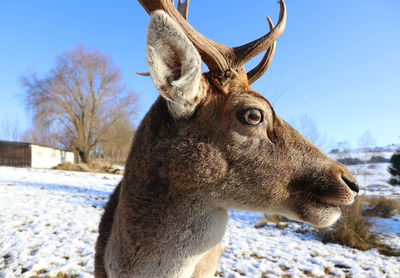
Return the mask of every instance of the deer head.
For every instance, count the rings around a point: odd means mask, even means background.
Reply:
[[[277,115],[270,104],[263,96],[251,89],[249,85],[259,78],[267,69],[274,53],[277,39],[284,31],[286,20],[286,9],[284,1],[280,0],[280,14],[278,23],[275,28],[269,18],[270,32],[257,40],[241,46],[232,48],[206,38],[194,29],[175,8],[171,0],[138,0],[151,16],[147,37],[147,60],[151,76],[167,107],[174,126],[175,136],[168,152],[170,158],[167,168],[170,190],[200,192],[207,195],[207,201],[213,205],[240,209],[276,212],[318,226],[326,226],[335,222],[340,215],[339,206],[351,204],[358,191],[356,180],[343,165],[329,158]],[[247,73],[242,66],[249,60],[266,49],[266,54],[258,66]],[[202,74],[201,63],[202,59],[209,68],[209,72]],[[187,1],[185,6],[180,3],[179,9],[187,13]]]
[[[151,15],[147,36],[146,55],[151,77],[161,95],[144,118],[136,133],[126,165],[123,179],[108,202],[99,227],[99,236],[96,246],[95,277],[200,277],[212,277],[216,269],[221,250],[218,244],[224,234],[228,208],[278,213],[319,226],[327,226],[335,222],[340,215],[340,206],[352,203],[358,191],[356,180],[343,165],[329,158],[277,115],[268,101],[249,86],[267,70],[275,50],[275,42],[283,31],[286,20],[286,10],[284,2],[280,1],[280,17],[276,28],[268,18],[271,31],[259,39],[239,47],[231,48],[206,38],[189,25],[182,15],[187,14],[187,2],[176,10],[171,0],[138,0]],[[257,66],[246,74],[243,64],[262,51],[266,51],[265,56]],[[202,60],[207,64],[210,72],[202,73]]]

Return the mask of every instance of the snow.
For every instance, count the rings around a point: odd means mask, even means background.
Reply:
[[[8,278],[15,277],[30,277],[41,273],[38,277],[56,277],[58,272],[85,277],[93,277],[94,247],[97,236],[99,219],[109,195],[121,179],[121,175],[116,175],[24,168],[0,167],[0,277]],[[316,235],[312,226],[289,221],[286,228],[282,229],[271,223],[261,228],[255,228],[255,224],[264,216],[260,213],[239,211],[230,211],[230,217],[223,243],[224,250],[218,271],[221,277],[280,277],[284,276],[299,277],[313,276],[318,277],[400,277],[400,257],[389,257],[381,255],[375,250],[362,251],[334,244],[323,244]],[[392,189],[387,183],[386,165],[377,164],[374,169],[368,169],[371,173],[364,188],[366,192],[379,195],[381,191],[386,195],[400,194],[399,190]],[[383,239],[394,246],[400,245],[400,215],[389,219],[375,218],[373,230],[382,234]],[[358,176],[361,186],[363,175]]]
[[[0,167],[0,277],[29,277],[41,270],[51,276],[55,276],[59,272],[78,274],[82,277],[92,277],[93,267],[93,248],[97,235],[97,226],[107,198],[121,178],[121,176],[114,175],[72,172],[53,170],[41,170],[22,168]]]
[[[373,224],[370,230],[375,233],[378,233],[380,238],[384,243],[393,248],[400,250],[400,215],[397,215],[390,218],[384,218],[372,217],[369,219]],[[400,265],[399,268],[400,270]]]
[[[370,163],[372,164],[360,165],[353,165],[347,166],[354,175],[358,181],[360,186],[360,194],[364,194],[368,196],[382,196],[390,198],[400,199],[400,186],[392,186],[387,182],[391,176],[387,170],[390,164],[391,163]]]
[[[365,152],[361,150],[357,151],[353,151],[349,152],[329,153],[328,155],[336,160],[342,158],[357,158],[363,161],[366,161],[370,159],[374,156],[379,156],[383,157],[387,159],[390,159],[394,152],[394,151],[377,152],[373,152],[369,151]]]
[[[369,196],[373,196],[400,199],[400,186],[391,186],[388,182],[390,175],[387,169],[391,163],[386,163],[371,163],[352,165],[346,165],[359,182],[360,189],[360,193]],[[368,161],[373,156],[379,156],[390,159],[394,152],[384,151],[386,152],[364,152],[360,150],[358,152],[354,151],[347,153],[331,153],[327,154],[333,159],[348,158],[357,158],[363,161]]]
[[[255,223],[263,214],[238,211],[231,211],[227,232],[223,240],[225,251],[222,256],[219,269],[223,273],[223,277],[281,277],[286,274],[295,277],[306,277],[310,275],[314,277],[345,277],[349,275],[353,277],[400,277],[400,257],[387,257],[379,254],[377,250],[362,251],[335,244],[323,244],[313,232],[313,228],[306,224],[289,222],[286,229],[278,229],[275,224],[271,224],[264,228],[254,228]]]

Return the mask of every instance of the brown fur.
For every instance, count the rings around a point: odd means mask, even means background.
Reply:
[[[228,208],[278,213],[319,226],[327,226],[336,221],[340,214],[338,206],[351,204],[358,190],[355,179],[344,166],[328,157],[275,114],[273,109],[266,99],[249,87],[246,72],[242,69],[231,69],[220,78],[213,73],[206,73],[201,76],[200,57],[176,24],[165,14],[156,11],[149,25],[147,49],[147,58],[153,81],[160,91],[161,95],[144,118],[135,135],[122,180],[111,197],[107,205],[99,227],[99,237],[96,245],[95,272],[96,277],[195,277],[213,277],[221,252],[220,242],[226,228]],[[259,111],[261,121],[257,124],[250,124],[243,115],[252,110]],[[179,55],[170,55],[163,46],[173,42]]]
[[[117,188],[106,208],[100,226],[100,234],[96,247],[96,277],[106,277],[103,266],[105,249],[110,234],[116,237],[115,241],[124,245],[113,247],[121,250],[120,258],[108,266],[112,268],[135,269],[135,265],[145,263],[162,264],[162,261],[151,261],[152,253],[162,244],[176,240],[177,234],[168,234],[169,230],[178,230],[189,234],[178,241],[174,251],[185,257],[184,245],[191,241],[196,241],[196,227],[192,226],[198,216],[207,218],[206,214],[207,208],[224,210],[231,208],[278,212],[285,213],[290,210],[289,216],[317,225],[321,225],[321,220],[313,216],[314,205],[309,208],[307,203],[320,198],[328,202],[350,203],[353,197],[341,176],[354,180],[345,167],[327,157],[275,114],[272,108],[265,99],[245,85],[239,83],[231,88],[229,94],[222,94],[205,80],[209,88],[207,95],[194,115],[189,119],[175,120],[170,116],[164,99],[160,97],[145,117],[137,131],[127,163],[122,183]],[[237,112],[249,106],[262,109],[265,113],[265,123],[258,126],[246,126],[237,121]],[[189,219],[182,219],[181,212],[185,212]],[[162,250],[167,257],[170,250]],[[198,249],[198,254],[206,251]]]
[[[95,261],[95,277],[102,277],[106,278],[107,277],[103,261],[104,253],[107,242],[110,235],[112,225],[114,216],[114,212],[116,207],[118,203],[118,199],[121,186],[121,183],[119,183],[112,195],[111,195],[107,204],[99,226],[99,236],[97,240],[95,250],[96,248]]]

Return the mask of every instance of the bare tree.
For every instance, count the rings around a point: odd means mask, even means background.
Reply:
[[[54,129],[53,131],[48,127],[43,126],[43,125],[34,124],[29,128],[28,128],[22,133],[21,137],[21,141],[28,142],[36,144],[41,144],[55,148],[66,148],[65,144],[58,142],[58,136]]]
[[[299,117],[298,121],[294,120],[290,122],[301,134],[318,147],[322,149],[326,148],[331,144],[327,143],[327,139],[326,135],[321,135],[318,129],[318,125],[316,121],[308,115],[304,114]]]
[[[368,174],[367,169],[367,161],[371,158],[371,154],[370,154],[372,147],[376,145],[376,140],[373,136],[370,130],[366,130],[357,140],[357,142],[358,146],[362,149],[363,155],[363,165],[362,169],[363,171],[362,172],[360,167],[360,171],[364,178],[364,186],[368,185],[367,184],[367,178]]]
[[[26,99],[29,106],[33,111],[36,124],[44,126],[57,135],[57,141],[65,147],[72,147],[79,155],[83,162],[88,162],[93,149],[109,131],[113,124],[123,117],[130,119],[133,114],[137,98],[133,91],[126,90],[122,83],[120,70],[113,63],[112,59],[96,50],[79,44],[78,47],[59,56],[55,66],[45,78],[39,78],[34,72],[21,78],[21,82],[26,92]]]
[[[11,120],[7,117],[2,120],[0,127],[0,139],[5,140],[17,141],[21,140],[21,129],[19,124],[20,122],[18,115],[17,117],[16,115],[15,120]]]
[[[364,152],[366,152],[376,145],[376,140],[373,136],[371,131],[370,130],[366,130],[357,140],[357,143],[359,147],[363,149]]]
[[[111,128],[110,128],[102,141],[96,146],[97,152],[100,156],[110,161],[114,162],[121,163],[125,162],[128,156],[131,142],[135,133],[135,129],[130,120],[126,117],[122,117],[122,118],[115,122]]]

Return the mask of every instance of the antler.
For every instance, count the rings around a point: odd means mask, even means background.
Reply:
[[[186,0],[183,4],[181,0],[179,0],[178,4],[178,8],[177,9],[182,16],[183,17],[187,20],[188,20],[188,12],[189,0]],[[173,1],[175,0],[171,0],[173,5],[174,2]]]
[[[149,14],[155,10],[162,9],[174,19],[178,23],[189,39],[195,46],[199,52],[205,64],[208,66],[209,70],[223,76],[228,70],[240,68],[249,60],[263,51],[268,50],[261,62],[252,70],[248,74],[250,84],[259,78],[267,69],[272,59],[275,48],[275,42],[279,36],[283,33],[286,23],[286,7],[284,1],[280,0],[280,14],[278,24],[274,27],[271,20],[268,18],[270,28],[270,32],[258,39],[244,45],[232,48],[209,39],[193,28],[186,20],[189,0],[182,4],[181,0],[178,6],[179,11],[174,7],[173,0],[138,0]]]
[[[263,58],[257,66],[247,73],[248,81],[250,85],[254,82],[264,74],[267,70],[271,62],[275,52],[276,48],[276,41],[274,41],[274,42],[268,49],[266,53]],[[274,27],[272,20],[267,16],[267,18],[269,25],[271,31]]]

